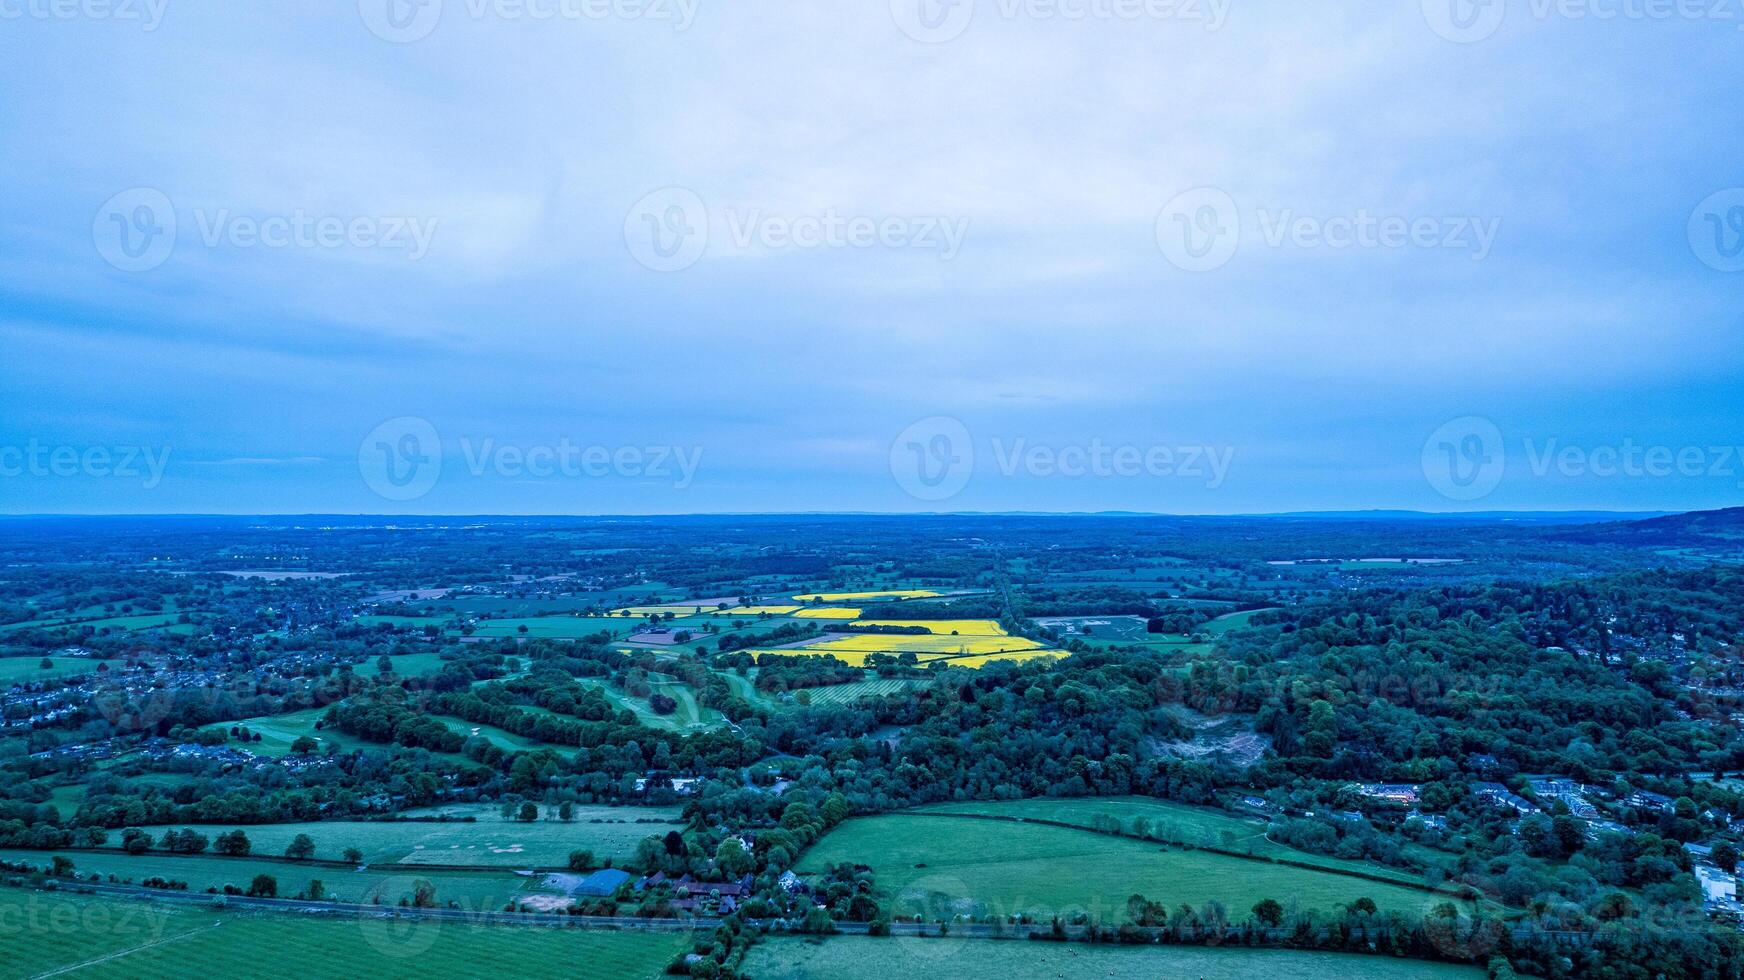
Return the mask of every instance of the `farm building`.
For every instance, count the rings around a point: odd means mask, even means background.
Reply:
[[[1540,801],[1556,800],[1565,804],[1573,816],[1585,820],[1592,820],[1598,818],[1598,811],[1585,797],[1590,788],[1572,780],[1561,778],[1533,778],[1528,781],[1533,793]]]
[[[632,880],[632,875],[619,869],[603,869],[594,872],[583,879],[571,890],[571,895],[587,897],[610,897],[624,884]]]
[[[1521,815],[1538,812],[1538,807],[1508,790],[1502,783],[1488,782],[1473,783],[1473,790],[1476,795],[1498,806],[1506,807]]]
[[[1354,788],[1359,794],[1368,798],[1401,804],[1415,804],[1418,800],[1418,787],[1410,784],[1357,784]]]
[[[1714,866],[1697,864],[1694,870],[1702,888],[1704,901],[1708,903],[1717,903],[1736,900],[1736,878]]]

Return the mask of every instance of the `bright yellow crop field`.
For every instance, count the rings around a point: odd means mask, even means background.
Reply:
[[[848,620],[857,619],[862,615],[862,610],[858,608],[838,607],[813,607],[801,609],[793,614],[796,618],[827,619],[839,619]]]
[[[1025,638],[1000,635],[932,635],[852,634],[803,648],[809,651],[835,652],[840,650],[870,652],[892,652],[983,654],[1043,648],[1043,644]]]
[[[773,615],[783,615],[795,613],[803,608],[796,605],[752,605],[748,606],[736,607],[724,611],[720,614],[729,616],[766,614]]]
[[[965,636],[1004,636],[1008,634],[996,620],[869,620],[852,623],[851,627],[924,627],[939,635],[959,634]]]
[[[824,601],[848,601],[887,598],[923,598],[938,597],[943,593],[931,590],[887,590],[883,591],[827,593],[812,593],[793,596],[798,601],[804,602],[813,600]]]

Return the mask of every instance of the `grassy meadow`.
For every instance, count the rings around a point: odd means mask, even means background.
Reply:
[[[1044,917],[1081,911],[1112,925],[1124,920],[1127,897],[1137,893],[1168,904],[1222,902],[1234,920],[1244,917],[1254,904],[1268,897],[1305,911],[1328,911],[1366,896],[1384,909],[1410,913],[1424,912],[1447,897],[1408,887],[1068,828],[906,814],[892,814],[849,819],[806,852],[797,870],[814,874],[840,861],[870,865],[894,913],[929,916],[1030,914]]]
[[[208,907],[194,904],[137,902],[0,888],[0,921],[20,924],[7,941],[0,962],[0,979],[50,976],[152,980],[192,976],[263,977],[287,971],[311,980],[491,975],[599,980],[658,977],[673,958],[687,949],[691,938],[684,934],[472,925],[468,923],[315,917]]]
[[[918,808],[919,813],[991,815],[1045,820],[1091,828],[1099,817],[1117,819],[1124,833],[1135,833],[1135,821],[1144,820],[1151,835],[1159,839],[1235,851],[1264,857],[1304,862],[1332,869],[1387,876],[1409,884],[1419,884],[1419,878],[1409,872],[1377,864],[1314,854],[1268,840],[1265,822],[1215,810],[1138,797],[1058,799],[1040,798],[1016,801],[952,803]]]
[[[41,666],[42,657],[38,656],[0,658],[0,686],[8,686],[14,683],[56,680],[65,677],[72,677],[94,672],[102,661],[84,658],[50,657],[52,666],[46,669]],[[111,670],[116,669],[120,664],[112,664]]]
[[[759,980],[882,980],[887,977],[948,977],[952,980],[1036,980],[1092,976],[1109,980],[1244,980],[1259,977],[1276,980],[1482,980],[1485,972],[1477,968],[1348,954],[1224,948],[1143,947],[952,939],[834,937],[824,940],[794,937],[769,937],[752,948],[744,964],[745,971]]]
[[[472,872],[438,872],[397,865],[376,866],[363,871],[252,858],[231,858],[208,855],[182,856],[159,853],[134,856],[116,850],[64,852],[0,849],[0,860],[46,867],[57,853],[72,860],[79,878],[97,874],[106,882],[138,884],[154,877],[186,883],[190,893],[203,893],[210,888],[222,891],[226,885],[246,890],[256,875],[270,875],[277,881],[278,897],[293,897],[307,889],[311,881],[320,880],[330,901],[365,904],[379,901],[391,905],[412,894],[416,881],[428,881],[435,887],[438,903],[458,902],[463,908],[493,911],[535,889],[537,878],[518,876],[506,869],[482,869]]]
[[[315,858],[339,861],[345,849],[354,847],[363,852],[366,864],[461,865],[488,868],[562,867],[573,850],[592,849],[597,859],[630,857],[641,838],[680,828],[678,807],[576,807],[574,822],[541,819],[529,822],[503,819],[495,806],[466,804],[411,811],[412,816],[470,817],[474,820],[332,821],[231,827],[217,826],[197,828],[210,837],[237,828],[247,834],[257,855],[281,855],[297,834],[307,834],[316,844]],[[179,826],[143,828],[157,836]],[[119,835],[112,835],[111,844],[119,845]]]

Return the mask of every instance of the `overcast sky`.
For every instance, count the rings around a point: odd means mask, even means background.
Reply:
[[[1528,0],[1314,3],[1229,0],[758,0],[424,0],[195,3],[190,0],[0,0],[0,405],[0,512],[649,513],[796,510],[1129,510],[1216,513],[1325,509],[1691,509],[1744,503],[1744,350],[1744,6],[1659,17],[1612,0],[1556,8]]]

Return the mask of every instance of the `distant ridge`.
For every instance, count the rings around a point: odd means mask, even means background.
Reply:
[[[1707,514],[1744,514],[1744,507],[1687,514],[1671,511],[1421,511],[1392,509],[1205,514],[1132,511],[832,511],[709,512],[658,514],[336,514],[307,513],[227,514],[215,513],[159,514],[0,514],[0,521],[107,520],[164,521],[168,520],[345,522],[358,521],[414,523],[421,522],[578,520],[614,521],[679,519],[888,518],[1053,518],[1142,518],[1188,520],[1324,520],[1505,522],[1554,524],[1647,522],[1653,520],[1675,520]]]

